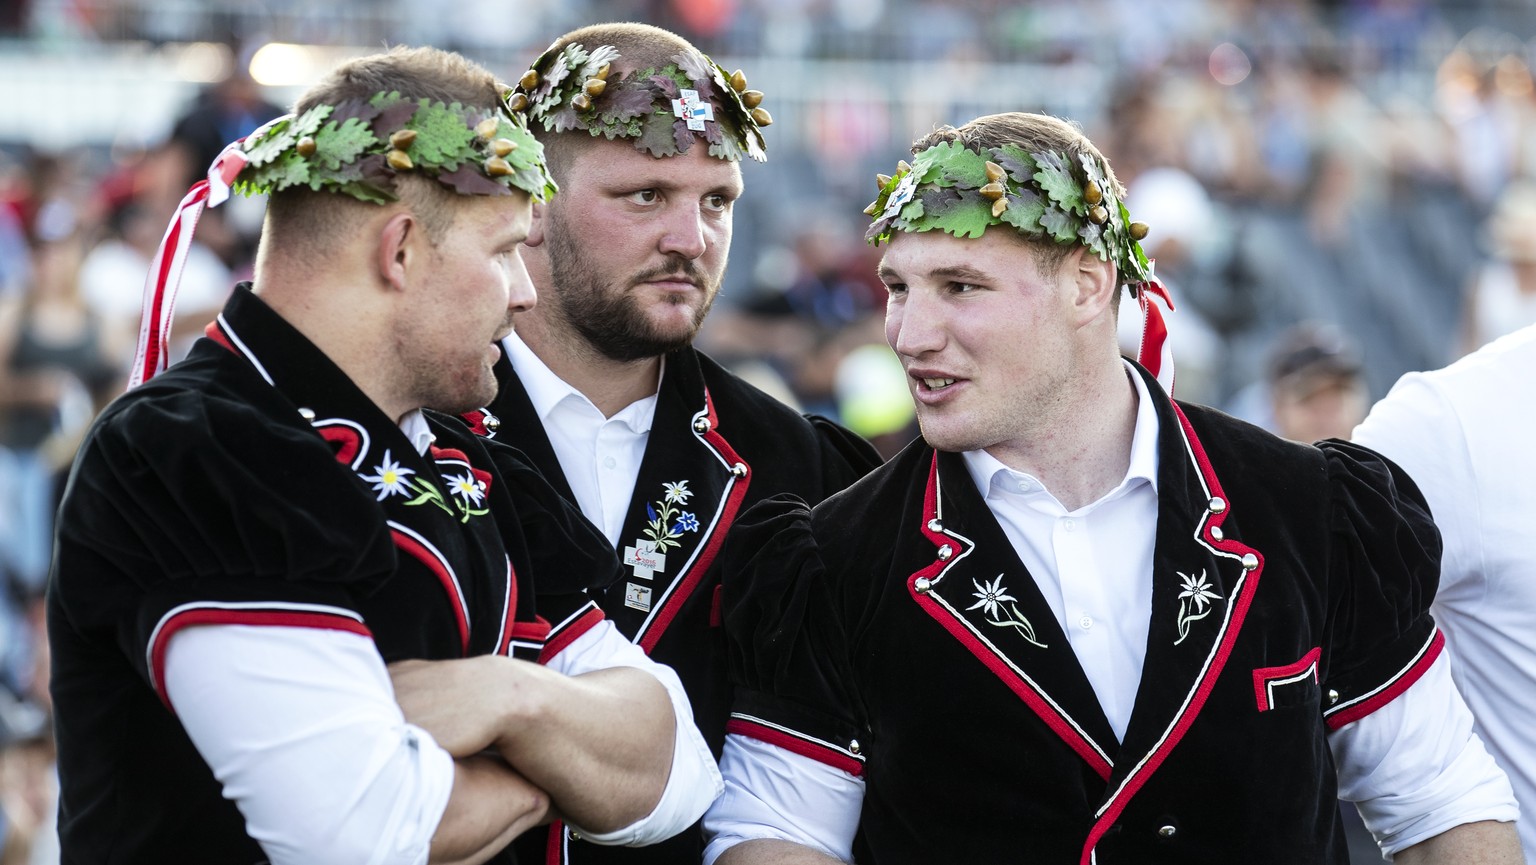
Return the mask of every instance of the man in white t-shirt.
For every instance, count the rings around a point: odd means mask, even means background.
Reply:
[[[1536,389],[1531,370],[1536,367],[1536,325],[1529,325],[1438,371],[1406,374],[1354,432],[1353,439],[1390,457],[1412,476],[1430,507],[1444,544],[1439,588],[1432,609],[1451,649],[1451,674],[1475,717],[1475,727],[1502,768],[1508,773],[1518,801],[1536,804],[1536,730],[1530,723],[1524,699],[1536,681],[1536,471],[1536,456],[1525,434],[1536,421]],[[1519,827],[1529,861],[1536,862],[1536,825],[1522,820]]]

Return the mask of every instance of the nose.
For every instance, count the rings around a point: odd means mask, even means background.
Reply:
[[[508,309],[514,313],[531,311],[537,304],[537,293],[521,256],[521,248],[508,258],[507,272],[508,282]]]
[[[941,303],[924,292],[914,289],[910,289],[903,297],[892,296],[887,304],[886,325],[886,339],[898,356],[916,358],[943,348],[946,342]]]
[[[663,231],[657,249],[664,254],[680,256],[689,260],[699,259],[707,251],[708,243],[704,214],[698,202],[687,202],[670,207],[663,217]]]

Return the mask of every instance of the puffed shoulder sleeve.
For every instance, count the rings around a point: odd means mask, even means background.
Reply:
[[[811,425],[819,441],[822,477],[824,485],[823,495],[829,495],[845,488],[883,463],[879,452],[866,440],[842,426],[820,415],[808,413],[803,416]]]
[[[112,632],[128,656],[145,663],[152,641],[166,636],[172,623],[307,624],[366,632],[355,603],[378,586],[394,568],[394,553],[383,516],[361,482],[334,458],[331,448],[304,424],[285,426],[242,404],[184,395],[136,400],[103,418],[80,451],[59,513],[54,583],[76,628]]]
[[[1338,441],[1320,443],[1326,457],[1330,486],[1329,626],[1325,648],[1326,687],[1340,696],[1324,710],[1330,729],[1337,729],[1374,711],[1403,692],[1427,670],[1444,643],[1428,611],[1437,587],[1441,552],[1440,537],[1422,495],[1404,471],[1381,455],[1362,447]]]
[[[761,501],[737,520],[722,549],[722,600],[730,669],[737,693],[728,732],[750,736],[856,773],[863,759],[848,747],[861,729],[850,659],[848,634],[833,575],[824,563],[812,532],[810,512],[801,501],[788,494]]]

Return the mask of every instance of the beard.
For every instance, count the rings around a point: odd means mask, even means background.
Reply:
[[[548,235],[550,270],[554,290],[540,300],[549,304],[566,325],[599,353],[613,361],[628,362],[661,356],[688,346],[696,336],[718,292],[719,280],[711,282],[693,260],[672,254],[663,265],[637,274],[629,280],[630,286],[669,276],[684,278],[695,283],[705,296],[687,328],[663,328],[649,320],[636,295],[623,287],[605,284],[594,268],[589,266],[584,246],[577,243],[562,221],[551,213]],[[668,303],[683,304],[687,299],[681,296],[668,296]]]

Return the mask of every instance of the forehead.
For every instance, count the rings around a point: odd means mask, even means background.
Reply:
[[[695,186],[710,189],[741,189],[741,170],[736,163],[709,156],[707,142],[697,138],[686,153],[667,157],[657,157],[635,148],[633,141],[597,139],[581,144],[562,183],[578,186],[593,184],[622,186],[632,184],[650,185]]]
[[[511,195],[488,196],[474,195],[459,196],[455,213],[456,220],[474,227],[481,232],[503,232],[509,234],[526,233],[531,224],[531,197],[521,190],[514,190]]]
[[[919,232],[894,232],[879,266],[881,271],[899,275],[909,280],[936,274],[946,274],[961,270],[970,270],[999,276],[1020,274],[1027,267],[1032,274],[1035,263],[1035,251],[1012,231],[991,226],[978,238],[960,238],[938,230]]]

